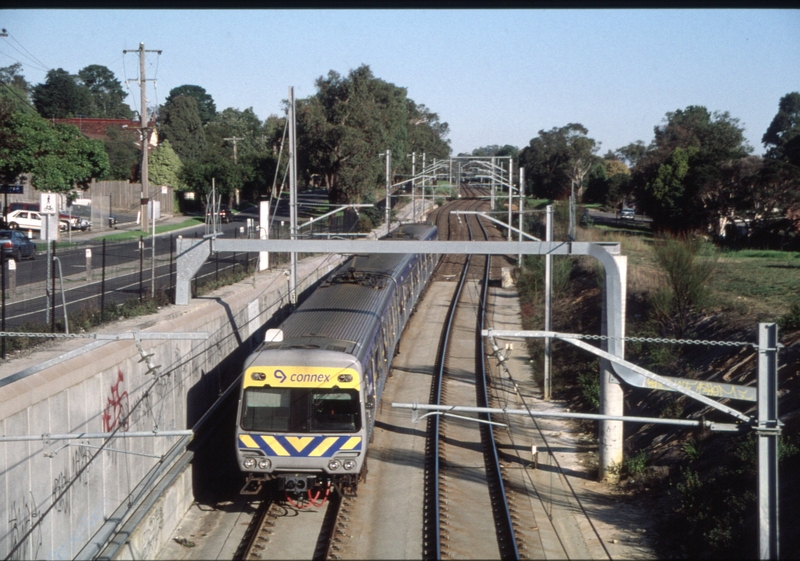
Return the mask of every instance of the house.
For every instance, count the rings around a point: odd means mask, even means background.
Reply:
[[[107,131],[109,127],[116,128],[120,130],[129,130],[136,131],[140,130],[141,122],[137,120],[119,119],[95,118],[74,117],[66,119],[51,119],[52,123],[67,124],[76,126],[83,135],[89,138],[102,141],[107,139]],[[150,135],[148,147],[148,153],[151,153],[158,145],[158,135],[155,124],[155,117],[149,122],[150,131]],[[141,137],[137,134],[136,144],[137,148],[141,149]]]

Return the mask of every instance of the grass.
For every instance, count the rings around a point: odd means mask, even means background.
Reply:
[[[160,226],[156,226],[156,234],[161,234],[180,229],[200,225],[205,223],[205,217],[193,217],[176,224],[169,224]],[[108,241],[119,241],[134,240],[140,237],[148,237],[150,233],[146,233],[140,230],[133,230],[129,231],[125,231],[95,238],[96,242],[104,239]]]
[[[719,253],[712,286],[720,305],[748,316],[752,316],[756,321],[776,321],[783,315],[787,313],[800,290],[800,252],[788,252],[753,250]]]
[[[748,318],[755,322],[772,322],[787,314],[800,289],[800,252],[761,250],[720,251],[712,243],[706,243],[701,254],[716,261],[715,270],[710,283],[710,291],[714,305],[729,313]],[[661,285],[662,274],[656,264],[653,248],[653,233],[598,227],[579,229],[578,238],[582,241],[596,241],[600,242],[619,241],[621,245],[621,254],[628,257],[628,293],[649,293]]]

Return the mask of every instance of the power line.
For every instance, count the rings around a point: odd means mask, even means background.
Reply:
[[[4,30],[4,34],[0,35],[0,37],[9,38],[13,40],[22,47],[25,52],[23,52],[8,41],[6,43],[24,57],[34,62],[38,65],[37,69],[35,65],[25,65],[30,66],[39,70],[47,72],[51,69],[39,60],[31,53],[18,41],[14,37],[9,35]],[[25,64],[20,61],[16,61],[22,64]]]

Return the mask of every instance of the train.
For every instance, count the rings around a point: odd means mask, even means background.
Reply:
[[[376,414],[399,339],[438,262],[439,256],[431,254],[368,254],[352,256],[325,279],[318,287],[277,329],[267,330],[264,340],[246,359],[241,377],[236,429],[236,450],[238,465],[246,477],[242,494],[257,494],[268,481],[276,481],[278,492],[283,492],[288,500],[317,504],[334,491],[346,496],[355,494],[358,482],[366,478],[366,461],[368,445],[372,438]],[[434,240],[438,234],[437,227],[429,224],[404,224],[385,240]]]

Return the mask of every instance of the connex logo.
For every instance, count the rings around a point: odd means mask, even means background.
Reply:
[[[286,375],[281,370],[277,370],[274,372],[274,376],[279,379],[281,383],[285,382],[286,378]]]

